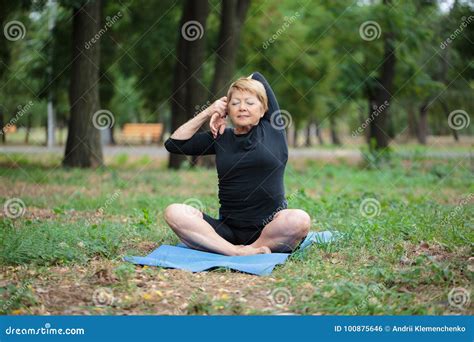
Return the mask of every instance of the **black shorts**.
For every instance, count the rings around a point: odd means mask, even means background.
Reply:
[[[217,233],[220,236],[229,242],[235,245],[247,245],[251,244],[257,240],[260,236],[263,229],[266,225],[257,225],[246,227],[235,227],[230,225],[226,222],[225,218],[216,219],[204,213],[203,214],[203,219],[211,225]]]

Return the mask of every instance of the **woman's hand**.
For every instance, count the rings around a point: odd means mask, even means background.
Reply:
[[[214,113],[218,113],[220,115],[224,117],[226,116],[227,104],[227,97],[224,96],[216,101],[208,107],[179,127],[169,138],[180,140],[190,139],[209,119]]]
[[[217,100],[208,107],[208,112],[209,117],[213,117],[214,113],[218,113],[222,116],[228,115],[227,114],[227,97],[225,96]]]
[[[221,134],[223,133],[226,125],[225,119],[227,115],[227,98],[228,97],[224,96],[213,103],[208,109],[211,117],[210,124],[210,129],[215,139],[218,133]]]
[[[210,128],[214,138],[216,138],[218,133],[222,135],[226,127],[226,121],[225,119],[227,115],[228,114],[222,115],[216,112],[211,117],[210,124]]]

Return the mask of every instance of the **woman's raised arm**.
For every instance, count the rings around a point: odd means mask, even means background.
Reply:
[[[227,101],[226,96],[214,102],[211,106],[210,106],[200,113],[182,125],[166,140],[164,145],[167,150],[171,153],[189,155],[196,155],[215,154],[214,141],[210,132],[202,132],[196,133],[199,129],[207,120],[212,114],[217,113],[225,112],[227,105]]]
[[[264,114],[263,118],[270,121],[277,122],[279,116],[281,115],[279,105],[277,101],[276,97],[270,85],[263,75],[259,72],[255,72],[251,74],[251,78],[260,82],[263,84],[267,95],[268,103],[268,111]],[[272,115],[275,115],[276,117],[271,118]]]
[[[216,112],[221,114],[226,112],[227,104],[227,97],[222,97],[216,101],[210,106],[187,122],[180,126],[169,138],[177,139],[181,140],[190,139],[209,118]]]

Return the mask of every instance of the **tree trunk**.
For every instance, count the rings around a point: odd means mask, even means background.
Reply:
[[[176,64],[173,85],[172,106],[171,133],[193,116],[195,105],[203,103],[208,96],[207,91],[200,81],[205,54],[206,42],[206,20],[209,13],[209,5],[207,0],[186,0],[180,25],[177,53],[178,53],[178,60]],[[168,168],[178,169],[183,161],[185,160],[185,156],[176,154],[170,154]],[[186,27],[194,29],[194,32],[187,31]],[[197,21],[200,25],[189,23],[191,21]]]
[[[439,103],[440,103],[442,107],[444,112],[446,113],[448,119],[449,117],[449,111],[448,107],[445,102],[441,99],[439,99]],[[451,131],[453,135],[454,140],[457,142],[459,141],[459,136],[457,130],[450,128]]]
[[[408,131],[408,135],[409,139],[412,139],[417,137],[417,126],[418,126],[415,107],[410,103],[407,104],[408,108],[407,111]]]
[[[175,66],[173,85],[172,105],[171,125],[170,133],[172,133],[186,121],[187,115],[186,111],[184,107],[186,87],[185,83],[185,71],[184,66],[180,64],[180,61],[185,59],[185,42],[180,33],[177,50],[178,60]],[[169,168],[178,169],[185,159],[185,155],[173,154],[169,154]],[[187,13],[189,5],[187,4],[184,10],[180,26],[181,27],[183,26],[189,16]]]
[[[324,142],[322,134],[321,127],[319,121],[316,120],[315,123],[316,134],[318,141],[320,145],[324,145]]]
[[[218,98],[226,94],[227,86],[231,81],[235,68],[241,30],[250,4],[250,0],[222,0],[219,38],[216,53],[216,59],[215,70],[211,89],[213,97]]]
[[[19,1],[4,0],[0,0],[0,25],[2,37],[0,40],[0,79],[7,72],[11,56],[10,52],[10,48],[13,48],[14,45],[4,37],[5,22],[9,19],[11,15],[16,9],[20,5]],[[0,127],[4,127],[3,125]]]
[[[0,120],[1,140],[3,144],[6,144],[6,140],[5,123],[4,116],[5,110],[3,106],[1,104],[0,107]]]
[[[31,128],[32,114],[28,114],[26,120],[26,127],[25,138],[24,143],[27,144],[29,143],[29,140]]]
[[[384,34],[384,51],[383,63],[381,69],[381,73],[374,91],[373,96],[369,95],[370,102],[373,103],[374,107],[369,108],[369,119],[371,117],[369,135],[369,148],[382,149],[387,148],[389,144],[389,137],[387,134],[387,126],[389,114],[389,106],[395,73],[396,58],[394,40],[394,33],[389,31]],[[391,6],[391,0],[383,0],[385,6]],[[372,114],[375,109],[377,115]],[[372,146],[372,139],[376,143]]]
[[[226,94],[227,88],[235,71],[236,61],[240,38],[240,33],[250,4],[250,0],[221,0],[221,9],[220,28],[217,48],[215,52],[216,56],[215,68],[213,80],[211,88],[212,98],[208,99],[210,103]],[[193,158],[193,164],[211,168],[215,166],[215,155],[209,155],[207,156],[197,156]],[[205,131],[210,128],[203,125],[200,131]]]
[[[330,128],[331,141],[333,145],[341,146],[341,142],[338,135],[336,127],[336,123],[335,119],[333,115],[329,116]]]
[[[313,122],[311,121],[309,121],[306,128],[305,133],[306,133],[305,138],[305,146],[307,147],[311,147],[312,143],[311,136],[312,138],[312,129],[314,126]]]
[[[93,115],[100,109],[99,88],[100,39],[88,49],[84,49],[84,44],[100,30],[101,20],[101,0],[88,1],[84,6],[73,10],[73,23],[72,44],[73,48],[70,86],[69,91],[70,113],[67,142],[63,164],[69,167],[97,167],[103,164],[102,148],[100,138],[100,131],[93,125]]]
[[[8,70],[8,66],[10,59],[10,51],[9,47],[12,46],[10,42],[2,37],[0,40],[0,80]],[[7,20],[9,16],[14,10],[18,3],[13,1],[5,0],[0,0],[0,28],[4,29],[4,24]],[[1,142],[6,145],[5,119],[5,114],[6,110],[1,103],[0,106],[0,126]],[[3,34],[3,30],[1,33]]]
[[[454,140],[457,142],[459,142],[459,136],[457,130],[453,129],[451,129],[451,131],[453,135]]]
[[[427,108],[428,103],[424,103],[420,108],[420,114],[418,123],[417,128],[417,139],[420,144],[426,145],[427,139],[428,127],[427,123],[428,111],[428,106]]]

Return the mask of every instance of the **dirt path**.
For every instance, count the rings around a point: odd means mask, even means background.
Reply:
[[[299,148],[290,148],[290,158],[297,158],[302,157],[327,160],[331,158],[357,160],[362,158],[361,152],[357,149],[349,149],[345,148],[331,149]],[[107,146],[103,148],[105,157],[114,157],[119,155],[144,156],[164,158],[169,154],[163,146]],[[15,146],[0,146],[0,153],[40,154],[62,155],[64,151],[64,147],[56,147],[49,149],[42,146]],[[434,151],[430,152],[424,152],[422,156],[433,158],[451,159],[452,158],[466,158],[474,156],[474,152],[444,151]],[[414,156],[414,152],[398,152],[398,154],[404,157]]]

